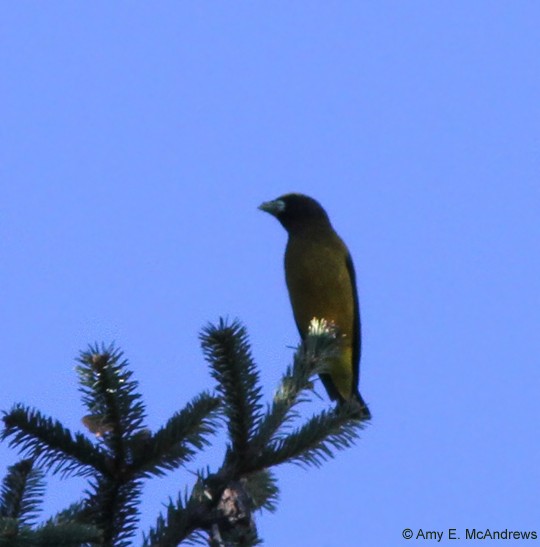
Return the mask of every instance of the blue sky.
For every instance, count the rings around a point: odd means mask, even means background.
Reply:
[[[318,470],[280,467],[281,500],[277,514],[258,517],[259,531],[269,546],[404,545],[403,528],[437,530],[475,528],[538,530],[539,393],[540,85],[539,4],[531,1],[493,2],[192,2],[128,3],[10,2],[3,7],[0,23],[0,277],[3,377],[0,386],[0,408],[7,409],[16,401],[35,406],[80,431],[82,411],[73,360],[91,341],[115,342],[125,350],[147,403],[150,427],[156,428],[198,392],[213,385],[196,338],[202,326],[220,316],[239,317],[247,326],[269,399],[298,341],[283,279],[282,256],[287,236],[277,222],[255,209],[259,203],[290,191],[304,192],[320,200],[353,254],[357,271],[364,329],[361,389],[374,415],[357,446]],[[181,471],[147,489],[141,528],[151,526],[163,502],[193,477]],[[51,481],[45,510],[56,510],[75,498],[81,483]],[[16,460],[16,453],[0,445],[1,471]],[[218,447],[195,465],[218,465],[222,448]]]

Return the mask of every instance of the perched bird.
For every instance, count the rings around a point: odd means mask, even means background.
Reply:
[[[313,318],[324,319],[335,326],[339,341],[339,356],[329,361],[329,373],[320,376],[331,400],[337,400],[339,404],[350,402],[358,404],[360,413],[364,418],[371,418],[370,413],[358,390],[361,349],[361,326],[354,266],[348,249],[333,228],[326,212],[317,201],[305,195],[291,193],[260,205],[259,209],[275,216],[289,234],[285,254],[285,273],[287,286],[296,324],[302,339],[307,336],[310,323]]]

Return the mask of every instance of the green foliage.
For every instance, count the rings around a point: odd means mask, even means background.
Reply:
[[[111,345],[107,347],[94,344],[86,352],[82,352],[78,360],[80,364],[77,368],[83,404],[87,407],[90,416],[99,417],[102,425],[101,437],[104,443],[112,453],[123,453],[127,452],[126,442],[143,429],[143,422],[146,417],[141,395],[137,391],[138,386],[137,382],[131,379],[133,373],[127,369],[128,362],[122,359],[123,353]]]
[[[10,412],[4,413],[2,438],[24,455],[39,464],[41,468],[62,475],[81,475],[88,478],[88,485],[83,499],[47,522],[43,527],[29,531],[21,514],[14,516],[17,526],[14,540],[30,533],[52,538],[58,533],[72,539],[83,536],[88,543],[89,534],[95,539],[99,531],[99,545],[128,546],[138,524],[138,508],[144,479],[162,475],[190,461],[198,451],[208,444],[208,437],[215,432],[218,424],[219,400],[204,392],[173,416],[164,427],[153,434],[144,426],[145,410],[137,383],[133,379],[121,352],[112,346],[107,347],[94,345],[81,354],[77,370],[83,402],[89,413],[82,421],[94,437],[93,441],[81,433],[73,435],[59,422],[23,405],[15,405]],[[12,480],[3,492],[7,503],[18,494]],[[14,534],[10,523],[5,523],[6,537]],[[27,492],[32,492],[29,483],[26,487]],[[62,543],[55,539],[50,545]]]
[[[175,413],[168,421],[165,426],[159,429],[154,435],[135,440],[142,444],[142,449],[134,451],[136,455],[133,465],[143,477],[148,477],[162,475],[183,465],[192,460],[196,453],[209,445],[209,437],[215,432],[219,423],[217,414],[220,404],[218,399],[207,393],[202,393],[185,406],[181,411]]]
[[[363,427],[358,422],[356,418],[356,409],[345,406],[329,411],[324,411],[317,415],[312,416],[305,424],[284,436],[277,434],[260,454],[260,465],[264,467],[278,465],[285,463],[295,463],[305,467],[313,466],[320,467],[323,462],[334,457],[336,450],[341,450],[351,447],[358,435],[359,429]]]
[[[89,412],[82,420],[92,436],[73,434],[58,421],[20,403],[4,414],[2,436],[26,458],[9,469],[1,491],[0,508],[0,545],[84,545],[131,546],[138,523],[140,498],[144,480],[163,475],[191,462],[198,453],[209,446],[209,440],[224,419],[229,441],[223,462],[217,470],[198,471],[195,484],[169,503],[164,514],[158,516],[155,526],[144,535],[144,546],[173,546],[182,543],[203,543],[211,546],[256,545],[260,543],[252,512],[259,510],[275,510],[279,493],[272,467],[291,462],[304,467],[317,466],[353,444],[364,422],[355,408],[344,405],[335,410],[324,410],[304,420],[299,405],[309,401],[313,376],[326,371],[328,360],[336,350],[335,334],[325,325],[318,325],[295,354],[292,365],[288,367],[270,405],[263,402],[262,389],[245,328],[237,321],[229,323],[221,319],[217,326],[209,325],[201,333],[201,345],[216,384],[217,397],[206,392],[200,394],[178,411],[158,431],[152,432],[145,425],[146,411],[136,382],[121,352],[113,346],[92,346],[80,355],[77,369],[83,403]],[[37,510],[43,494],[43,471],[87,477],[88,484],[82,498],[41,525],[36,525]]]
[[[56,473],[60,473],[64,476],[71,475],[88,475],[92,467],[97,467],[102,461],[100,448],[91,443],[85,436],[79,433],[74,435],[58,421],[44,416],[38,411],[17,403],[9,412],[5,413],[3,418],[4,426],[1,436],[2,440],[9,439],[9,446],[18,448],[19,452],[25,454],[41,466]]]
[[[271,470],[264,470],[259,472],[250,474],[245,481],[245,488],[251,499],[254,510],[266,510],[272,512],[276,512],[279,492],[276,479]]]
[[[7,476],[4,479],[0,493],[0,517],[4,518],[17,519],[19,524],[23,526],[31,526],[37,518],[37,514],[39,505],[39,501],[44,492],[44,473],[39,469],[34,468],[32,460],[26,459],[8,468]]]
[[[4,480],[0,494],[0,546],[13,547],[33,545],[38,546],[78,546],[84,544],[100,541],[100,532],[96,527],[80,525],[74,522],[55,522],[51,520],[39,527],[35,526],[38,511],[44,492],[44,472],[36,467],[31,459],[25,459],[8,468],[8,472]]]
[[[241,457],[246,453],[249,443],[255,432],[261,417],[261,388],[258,384],[259,376],[251,352],[245,328],[236,321],[229,325],[222,318],[218,326],[208,325],[200,336],[203,352],[210,365],[213,378],[217,381],[217,391],[222,397],[232,451]]]

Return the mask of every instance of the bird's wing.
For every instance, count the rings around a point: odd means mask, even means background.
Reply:
[[[354,310],[353,325],[352,363],[353,367],[353,389],[357,389],[359,378],[359,368],[361,356],[361,323],[360,316],[359,301],[356,283],[356,276],[353,262],[350,254],[348,252],[346,259],[346,265],[350,278],[353,295]]]

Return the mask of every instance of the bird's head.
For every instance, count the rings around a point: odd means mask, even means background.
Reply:
[[[294,231],[306,226],[316,224],[325,224],[329,223],[328,215],[321,205],[317,201],[310,197],[302,194],[295,193],[291,193],[279,197],[275,200],[262,203],[258,208],[276,217],[288,232]]]

